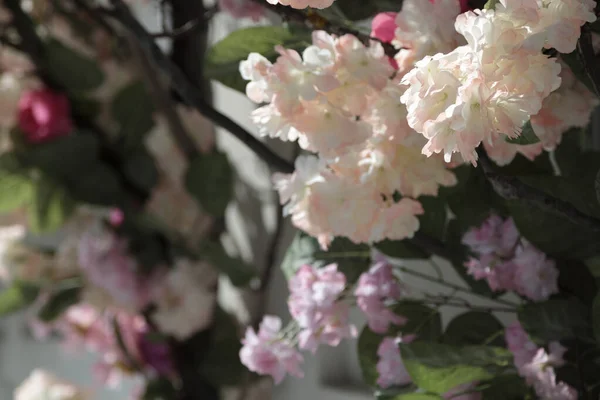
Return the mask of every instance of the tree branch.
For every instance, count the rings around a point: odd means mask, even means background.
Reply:
[[[497,194],[508,200],[517,200],[525,202],[544,210],[560,215],[574,223],[595,231],[600,231],[600,220],[590,216],[580,211],[570,203],[551,196],[539,190],[524,183],[516,177],[508,176],[497,173],[493,164],[486,153],[481,146],[477,150],[480,165],[486,177],[491,184]]]
[[[180,95],[184,102],[198,110],[203,115],[216,124],[227,130],[252,150],[268,164],[276,170],[287,173],[291,173],[295,170],[292,164],[270,150],[266,145],[228,117],[216,110],[204,99],[204,95],[158,47],[152,37],[131,13],[129,9],[122,0],[111,0],[114,8],[106,12],[112,17],[123,25],[137,40],[143,50],[146,54],[166,76],[170,78],[173,89]]]

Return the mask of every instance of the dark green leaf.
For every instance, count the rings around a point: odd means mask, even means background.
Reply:
[[[338,0],[331,6],[338,8],[341,14],[338,18],[342,19],[341,15],[349,20],[348,22],[354,21],[358,21],[370,18],[381,12],[400,12],[402,5],[402,1],[386,0],[365,1],[355,0]]]
[[[317,250],[314,255],[315,260],[322,261],[326,264],[336,263],[338,266],[338,270],[345,274],[347,280],[350,284],[356,282],[362,273],[368,270],[371,264],[370,249],[368,245],[362,244],[356,244],[344,237],[336,237],[329,246],[327,251]]]
[[[515,138],[506,138],[506,141],[513,144],[522,145],[528,145],[537,143],[541,140],[536,136],[530,121],[527,121],[523,126],[521,132],[519,136]]]
[[[149,193],[157,183],[159,173],[152,157],[145,148],[140,148],[130,154],[123,167],[123,171],[126,177],[139,189]]]
[[[482,400],[521,400],[525,399],[527,394],[530,390],[526,384],[523,378],[517,375],[505,375],[496,377],[489,381],[481,384],[482,390]]]
[[[8,287],[0,291],[0,316],[5,316],[8,314],[15,312],[32,304],[36,299],[40,291],[38,286],[30,283],[19,281],[15,281]]]
[[[408,393],[406,394],[402,394],[392,398],[389,400],[441,400],[444,399],[440,396],[436,394],[422,393]]]
[[[24,206],[30,202],[33,194],[33,185],[30,179],[23,174],[12,172],[1,168],[0,173],[0,213],[4,213],[12,211],[17,208]]]
[[[419,217],[420,225],[419,232],[440,240],[444,240],[448,221],[448,217],[446,207],[446,203],[442,197],[420,196],[418,199],[421,203],[424,209],[424,214]]]
[[[225,85],[241,92],[245,92],[246,82],[241,76],[239,70],[240,62],[247,59],[249,54],[253,52],[260,54],[274,62],[278,55],[274,46],[281,45],[288,49],[302,50],[311,44],[310,32],[299,32],[293,33],[286,28],[273,26],[262,26],[236,30],[228,36],[214,45],[207,53],[204,72],[206,77],[217,80]]]
[[[34,191],[32,201],[28,209],[29,219],[29,228],[35,233],[49,232],[54,231],[61,227],[73,210],[74,204],[72,200],[63,189],[47,178],[41,178],[35,182]]]
[[[598,288],[594,277],[584,263],[572,260],[564,260],[556,259],[556,265],[559,271],[558,286],[561,293],[578,298],[586,305],[592,304],[596,295]]]
[[[592,334],[588,309],[576,299],[552,299],[539,303],[528,303],[521,308],[518,313],[518,317],[521,324],[533,340],[539,343],[546,343],[550,341],[555,341],[563,339],[578,338],[590,338]]]
[[[171,400],[177,397],[177,391],[173,385],[168,379],[163,377],[159,377],[148,381],[146,385],[145,391],[142,397],[142,400]]]
[[[80,179],[82,173],[93,168],[98,161],[100,146],[98,140],[94,135],[83,132],[74,132],[67,136],[56,139],[46,143],[28,146],[20,150],[18,154],[25,164],[29,166],[38,168],[45,173],[57,179],[75,181]]]
[[[484,9],[489,10],[494,10],[496,5],[496,4],[500,2],[500,0],[488,0],[485,4]]]
[[[120,90],[115,96],[111,105],[111,111],[113,119],[120,125],[119,136],[123,142],[126,150],[131,150],[136,149],[142,145],[145,134],[149,132],[154,126],[154,118],[153,120],[154,107],[152,99],[142,81],[134,81]]]
[[[90,120],[94,120],[98,115],[101,111],[102,105],[98,100],[92,98],[84,97],[71,97],[71,104],[72,112],[76,117],[83,118]]]
[[[238,328],[232,316],[231,316],[219,308],[216,313],[211,344],[207,353],[203,355],[202,362],[200,366],[200,374],[208,381],[217,386],[234,386],[243,381],[243,376],[247,371],[240,361],[239,356],[239,352],[241,348],[241,343],[237,334]]]
[[[117,171],[107,165],[100,163],[96,163],[93,167],[86,171],[81,173],[80,179],[70,185],[70,189],[71,193],[76,200],[92,204],[106,206],[112,206],[121,204],[125,195],[125,192],[121,184]]]
[[[306,264],[317,266],[314,257],[314,255],[320,248],[317,240],[309,235],[299,230],[288,248],[281,265],[281,268],[285,276],[288,280],[294,275],[299,267]],[[322,261],[317,264],[323,264]]]
[[[59,83],[63,87],[68,90],[76,93],[81,92],[90,91],[100,86],[104,80],[104,75],[97,62],[87,57],[68,47],[56,40],[52,39],[46,43],[46,53],[47,69],[52,79]]]
[[[566,54],[560,54],[561,60],[565,62],[571,70],[577,79],[583,83],[587,87],[591,93],[595,93],[594,86],[589,76],[585,71],[584,64],[581,59],[576,48],[573,52]]]
[[[53,294],[40,310],[38,313],[38,318],[44,322],[49,322],[53,321],[57,318],[71,306],[75,304],[79,301],[81,289],[80,287],[71,287],[59,291]]]
[[[240,259],[229,256],[220,243],[214,242],[206,241],[201,244],[199,252],[200,256],[229,278],[233,285],[240,287],[248,285],[251,280],[256,277],[256,272],[251,266]]]
[[[386,240],[375,244],[374,247],[383,254],[389,257],[403,259],[428,259],[431,255],[421,248],[406,240]]]
[[[423,342],[417,341],[409,344],[400,344],[400,350],[405,365],[415,384],[421,388],[430,392],[442,394],[462,384],[489,379],[512,366],[512,354],[507,350],[502,348],[486,346],[471,346],[457,347],[431,342]]]
[[[597,200],[600,204],[600,169],[596,175],[596,176],[594,184],[595,185],[596,197]]]
[[[359,337],[357,351],[358,351],[359,361],[365,382],[371,386],[375,387],[378,376],[376,365],[378,361],[377,350],[382,340],[387,336],[392,336],[400,333],[405,334],[417,334],[417,340],[436,340],[441,334],[442,329],[440,312],[416,302],[405,301],[398,304],[393,307],[392,311],[407,318],[407,324],[400,326],[391,326],[389,331],[385,334],[379,334],[372,332],[366,325],[363,329]]]
[[[597,342],[600,344],[600,294],[598,294],[595,298],[592,307],[592,324],[594,336]]]
[[[220,152],[216,152],[209,154],[201,154],[191,161],[184,178],[186,187],[188,191],[198,202],[204,210],[215,216],[222,216],[226,210],[227,206],[233,195],[233,170],[225,154]]]
[[[486,312],[470,311],[457,316],[449,324],[442,338],[442,342],[452,345],[478,345],[491,344],[497,346],[504,346],[503,335],[504,327],[493,315]]]

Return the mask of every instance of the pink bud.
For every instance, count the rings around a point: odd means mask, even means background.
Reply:
[[[117,227],[121,225],[123,223],[124,219],[124,215],[123,211],[117,208],[115,208],[110,210],[109,217],[109,221],[112,226]]]
[[[372,27],[371,36],[376,38],[386,43],[390,43],[394,39],[395,35],[395,31],[397,26],[395,21],[397,13],[391,12],[383,12],[385,13],[380,13],[375,16],[372,22]]]
[[[54,92],[48,89],[27,91],[21,96],[18,106],[18,117],[19,127],[24,134],[28,142],[33,143],[41,143],[69,134],[73,128],[73,124],[70,117],[70,107],[69,102],[66,96],[62,94]]]

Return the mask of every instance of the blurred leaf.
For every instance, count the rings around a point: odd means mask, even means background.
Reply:
[[[458,347],[432,342],[423,342],[417,341],[409,344],[400,344],[400,349],[404,363],[415,384],[421,388],[430,392],[442,394],[462,384],[489,379],[512,366],[512,354],[507,350],[503,348],[487,346],[470,346]]]
[[[397,396],[387,398],[386,400],[443,400],[443,399],[440,395],[428,393],[407,393],[405,394],[401,394]]]
[[[219,152],[215,152],[210,154],[205,154],[199,155],[190,162],[184,178],[186,187],[189,193],[197,200],[201,207],[213,216],[220,216],[224,215],[227,206],[233,195],[233,171],[226,154]]]
[[[506,141],[513,144],[522,145],[528,145],[538,143],[540,140],[535,134],[530,121],[527,121],[523,126],[521,132],[519,136],[515,138],[506,138]]]
[[[308,264],[317,266],[322,266],[323,262],[318,263],[314,258],[314,254],[320,249],[317,239],[299,230],[287,250],[281,265],[281,268],[287,280],[289,280],[296,272],[299,267],[305,264]]]
[[[247,82],[241,76],[239,70],[240,62],[246,60],[250,53],[259,53],[274,63],[279,54],[275,50],[275,46],[281,45],[287,49],[303,50],[312,43],[309,31],[301,31],[293,32],[286,28],[273,26],[264,26],[260,27],[253,27],[235,30],[230,35],[213,45],[206,55],[205,68],[205,77],[216,80],[229,87],[244,93]]]
[[[247,370],[241,363],[239,356],[239,352],[241,348],[241,343],[237,334],[238,330],[234,318],[219,308],[215,313],[214,331],[212,335],[212,341],[207,352],[202,359],[202,363],[200,366],[200,374],[208,381],[217,386],[234,386],[238,385],[243,381],[243,377]]]
[[[497,4],[501,1],[499,0],[488,0],[485,4],[484,9],[489,10],[494,10],[496,5]]]
[[[17,208],[27,205],[30,202],[33,195],[33,185],[31,181],[26,175],[3,168],[0,171],[0,213],[6,213],[12,211]],[[7,153],[0,155],[0,158],[10,157],[10,154]]]
[[[145,391],[142,397],[142,400],[171,400],[177,397],[177,391],[171,382],[167,378],[163,377],[160,377],[149,380],[146,385]]]
[[[42,144],[30,145],[19,150],[18,155],[24,162],[28,166],[38,168],[45,173],[57,179],[75,181],[80,179],[82,173],[93,168],[98,161],[100,150],[100,145],[97,138],[93,135],[88,133],[75,131],[68,135]]]
[[[71,306],[75,304],[79,301],[81,289],[80,287],[69,287],[52,294],[48,301],[43,306],[38,313],[38,318],[44,322],[51,322],[58,318],[62,314]]]
[[[452,345],[484,345],[491,344],[497,346],[504,346],[503,336],[504,327],[491,313],[476,311],[470,311],[457,316],[451,321],[446,329],[442,338],[442,342]]]
[[[592,323],[594,336],[597,342],[600,344],[600,294],[598,294],[595,298],[592,307]]]
[[[552,299],[539,303],[529,303],[523,306],[518,313],[518,319],[525,330],[530,336],[533,341],[542,344],[551,341],[557,341],[562,339],[579,338],[590,338],[592,335],[590,323],[590,316],[587,308],[576,299]]]
[[[573,73],[578,80],[586,86],[591,93],[595,93],[594,86],[584,68],[584,64],[581,60],[579,55],[577,49],[572,52],[567,54],[560,54],[560,59],[566,63]]]
[[[558,286],[560,292],[577,298],[587,305],[591,305],[595,297],[598,290],[598,286],[593,275],[583,262],[572,260],[567,260],[555,259],[556,265],[559,271]]]
[[[383,254],[389,257],[403,259],[426,259],[432,256],[419,246],[417,246],[406,240],[390,240],[386,239],[386,240],[374,244],[374,247]]]
[[[47,178],[40,178],[35,183],[32,201],[28,209],[29,216],[28,221],[29,229],[35,233],[51,232],[56,230],[61,227],[70,215],[74,208],[74,204],[72,200],[65,191],[65,190],[57,185],[51,180]]]
[[[371,254],[369,246],[365,244],[356,244],[344,237],[335,237],[329,246],[327,251],[317,250],[314,254],[315,260],[322,261],[325,265],[333,263],[337,264],[338,268],[346,277],[347,282],[351,284],[356,282],[362,273],[368,270],[371,264]]]
[[[82,97],[71,96],[71,103],[72,113],[76,116],[80,118],[84,118],[88,120],[93,120],[97,117],[101,110],[102,104],[97,100],[93,98],[86,97],[80,96]]]
[[[61,86],[67,90],[77,93],[88,91],[98,88],[104,80],[104,74],[100,68],[98,63],[84,55],[56,40],[52,39],[46,43],[45,52],[48,72],[52,79],[58,82]]]
[[[14,281],[9,287],[5,288],[0,291],[0,316],[5,316],[8,314],[15,312],[32,304],[36,299],[40,290],[38,286],[33,284],[21,281]]]
[[[145,148],[141,147],[128,156],[123,167],[123,172],[128,179],[139,189],[149,194],[158,181],[159,173],[153,158]]]
[[[486,388],[481,391],[482,396],[482,400],[522,400],[527,398],[526,395],[530,391],[523,378],[517,375],[504,375],[495,377],[491,380],[479,385]]]
[[[431,196],[421,196],[417,199],[422,205],[424,209],[424,214],[419,217],[420,227],[418,231],[429,236],[440,240],[444,240],[448,221],[447,209],[446,208],[446,203],[443,198],[439,196],[435,197]]]
[[[350,0],[337,0],[332,7],[335,6],[339,9],[343,16],[350,21],[358,21],[370,18],[381,12],[400,12],[402,5],[402,0],[376,0],[372,1]]]
[[[124,148],[130,151],[139,147],[143,144],[143,140],[146,134],[153,128],[154,124],[153,114],[155,110],[152,99],[142,81],[134,81],[121,89],[114,97],[111,106],[111,111],[113,119],[120,125],[119,137],[123,142]]]
[[[200,256],[228,277],[234,286],[242,287],[248,285],[252,279],[256,277],[256,272],[252,266],[240,259],[229,256],[220,243],[208,241],[205,241],[201,243],[199,251]]]
[[[97,205],[108,206],[113,206],[121,204],[126,194],[116,170],[109,166],[101,163],[97,163],[87,171],[83,171],[77,181],[72,183],[69,187],[74,198],[79,201]]]

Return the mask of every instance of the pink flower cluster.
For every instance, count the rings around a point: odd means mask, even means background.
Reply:
[[[288,213],[297,227],[318,238],[324,247],[336,236],[345,236],[356,242],[375,242],[384,239],[403,239],[412,236],[419,226],[417,216],[423,212],[421,205],[414,199],[421,195],[436,195],[440,185],[451,187],[457,180],[440,158],[428,158],[419,154],[425,140],[407,125],[405,107],[398,101],[404,90],[391,78],[394,72],[380,43],[373,42],[367,47],[351,34],[338,37],[316,30],[313,34],[313,45],[305,49],[301,57],[297,52],[277,47],[280,56],[273,65],[261,55],[253,53],[239,65],[242,76],[249,81],[246,91],[249,98],[258,103],[270,103],[252,112],[252,119],[262,135],[297,141],[302,148],[317,153],[317,156],[301,156],[296,162],[296,173],[289,175],[275,174],[274,182]],[[404,197],[398,203],[391,200],[397,191]]]
[[[541,400],[574,400],[578,398],[577,391],[563,382],[557,382],[554,367],[564,365],[563,356],[567,350],[557,342],[550,343],[548,347],[550,352],[548,353],[546,349],[540,348],[531,341],[519,322],[516,321],[505,330],[505,338],[508,347],[514,356],[514,362],[521,376],[525,378],[526,382],[533,387]]]
[[[379,375],[376,383],[382,388],[388,388],[394,386],[402,386],[411,383],[412,379],[404,365],[398,345],[401,343],[410,343],[416,339],[416,335],[411,335],[396,337],[387,337],[383,339],[378,348],[377,355],[380,357],[376,367]],[[480,392],[476,392],[468,393],[469,389],[475,386],[475,382],[457,386],[441,396],[445,399],[462,400],[481,400],[482,396]],[[467,392],[458,396],[457,393]]]
[[[460,153],[464,160],[475,163],[477,158],[475,148],[481,143],[492,148],[507,137],[517,137],[526,121],[542,109],[543,100],[560,86],[560,63],[542,54],[540,49],[553,47],[559,51],[569,53],[575,49],[582,24],[595,21],[594,0],[552,0],[545,2],[534,0],[515,1],[501,0],[495,10],[477,10],[458,15],[455,25],[456,31],[463,35],[468,43],[448,53],[429,56],[417,62],[415,68],[405,75],[401,82],[409,86],[400,99],[408,107],[408,124],[428,140],[422,151],[427,155],[442,153],[448,162],[454,153]]]
[[[285,6],[289,6],[296,9],[301,9],[309,7],[319,9],[323,9],[329,7],[333,4],[334,0],[267,0],[268,3],[273,5],[280,4]]]
[[[349,305],[339,300],[346,285],[346,278],[343,273],[339,272],[336,264],[331,264],[322,268],[318,268],[308,265],[301,266],[293,277],[289,281],[290,296],[288,300],[289,311],[301,330],[298,335],[299,347],[310,351],[314,353],[321,342],[330,346],[337,346],[343,338],[354,337],[358,334],[356,328],[348,322]]]
[[[255,1],[251,0],[218,0],[219,10],[226,12],[235,18],[242,18],[246,17],[251,19],[254,21],[258,21],[264,16],[265,12],[265,7]]]
[[[388,329],[390,324],[401,325],[406,323],[406,318],[395,314],[391,310],[386,307],[386,301],[393,300],[398,300],[401,296],[401,288],[399,283],[393,274],[391,265],[383,259],[373,265],[368,272],[363,273],[360,277],[354,293],[357,299],[357,303],[359,307],[365,314],[370,330],[377,333],[385,333]]]
[[[493,291],[505,290],[514,291],[534,301],[541,301],[558,292],[557,282],[559,273],[554,261],[547,258],[545,254],[540,251],[520,236],[512,219],[505,220],[493,214],[478,228],[473,228],[464,235],[462,242],[478,257],[470,259],[465,265],[468,269],[468,273],[478,280],[485,279]]]

